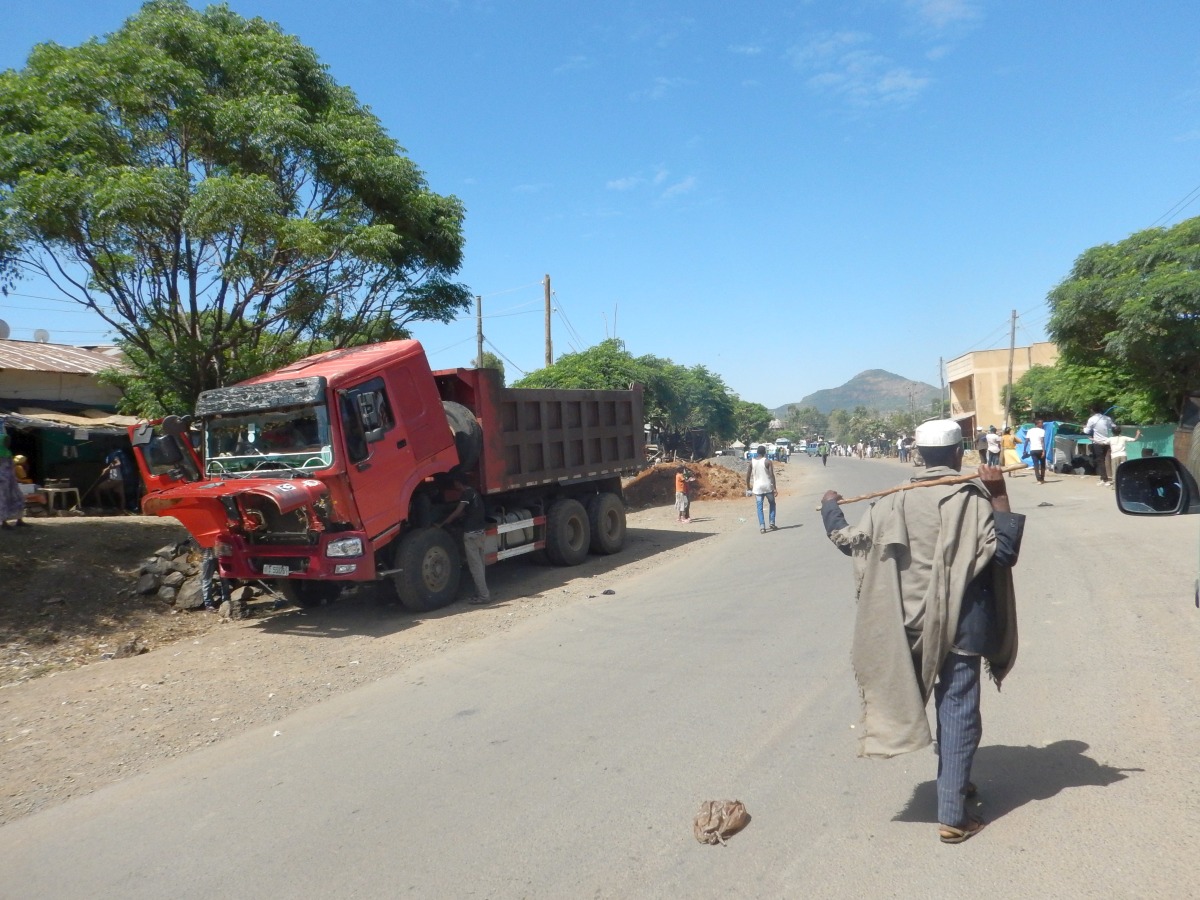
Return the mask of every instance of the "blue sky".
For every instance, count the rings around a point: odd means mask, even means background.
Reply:
[[[507,360],[510,379],[544,364],[542,277],[552,277],[554,354],[577,351],[615,334],[633,351],[708,366],[743,398],[776,407],[875,367],[937,385],[939,358],[1007,344],[1010,311],[1019,311],[1018,344],[1045,339],[1046,295],[1086,248],[1200,213],[1188,199],[1200,184],[1200,6],[1192,2],[925,0],[585,3],[481,0],[342,0],[232,0],[234,10],[274,21],[315,49],[339,82],[351,86],[423,169],[433,190],[461,197],[467,210],[463,282],[483,298],[486,338]],[[70,44],[117,29],[139,4],[112,0],[41,0],[9,15],[0,45],[0,68],[20,67],[34,42]],[[16,296],[0,299],[0,313],[20,340],[42,326],[64,344],[104,341],[103,324],[61,303]],[[474,310],[454,324],[415,327],[436,368],[468,364],[475,352]],[[42,296],[43,288],[26,282],[17,292]]]

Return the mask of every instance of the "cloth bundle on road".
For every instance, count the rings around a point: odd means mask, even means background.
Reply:
[[[740,800],[728,800],[724,801],[703,801],[694,821],[694,835],[699,842],[712,845],[725,843],[725,838],[730,837],[745,828],[751,818],[744,805]]]

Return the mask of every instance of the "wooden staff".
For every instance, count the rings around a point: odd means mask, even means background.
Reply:
[[[929,480],[915,482],[850,498],[844,498],[837,501],[838,506],[842,505],[885,496],[898,492],[938,485],[950,485],[963,483],[977,479],[978,473],[973,474],[962,474]],[[1006,473],[1028,468],[1023,462],[1002,467],[999,471]],[[820,511],[821,507],[817,506],[816,511]]]

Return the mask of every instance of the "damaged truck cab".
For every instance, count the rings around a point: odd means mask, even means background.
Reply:
[[[434,525],[458,499],[439,477],[457,468],[483,496],[488,516],[488,562],[543,548],[556,564],[578,564],[590,552],[615,552],[624,542],[625,523],[619,479],[642,462],[642,391],[571,391],[504,389],[493,369],[432,371],[418,341],[396,341],[322,353],[234,386],[206,391],[198,397],[195,416],[133,426],[129,433],[147,489],[143,512],[176,517],[203,547],[214,549],[221,577],[264,582],[293,601],[306,606],[331,600],[349,582],[389,580],[405,607],[423,612],[453,601],[461,574],[461,537]]]

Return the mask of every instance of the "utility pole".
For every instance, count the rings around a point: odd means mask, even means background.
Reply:
[[[1014,308],[1011,315],[1010,342],[1010,349],[1008,367],[1007,388],[1005,398],[1004,423],[1005,428],[1011,426],[1010,420],[1012,400],[1013,374],[1015,347],[1015,332],[1017,316],[1017,312]]]
[[[942,417],[946,416],[950,414],[950,403],[948,393],[948,388],[945,380],[944,357],[939,357],[939,375],[941,388],[940,392],[942,407],[940,411]]]
[[[551,284],[549,274],[546,274],[544,280],[545,312],[544,320],[545,324],[545,363],[546,367],[550,367],[553,363],[553,359],[551,333]]]
[[[476,367],[482,368],[484,364],[483,353],[484,339],[482,321],[482,299],[480,294],[475,297],[476,303],[476,318],[477,332],[476,336],[477,348]]]

